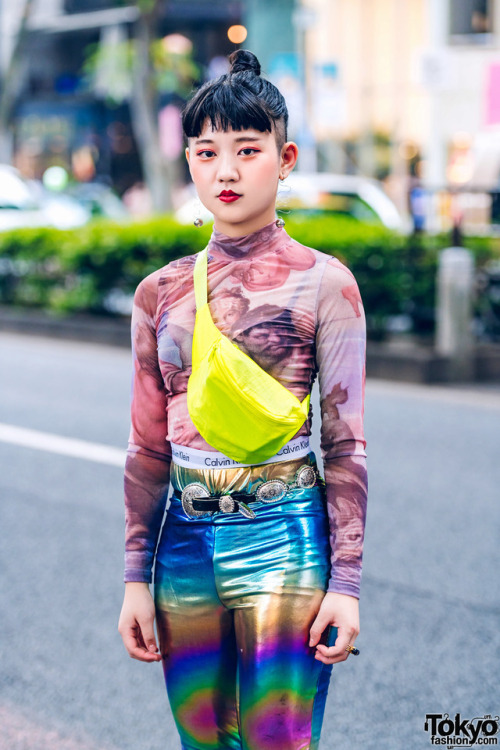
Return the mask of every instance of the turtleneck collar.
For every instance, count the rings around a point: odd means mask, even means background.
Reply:
[[[275,219],[268,224],[253,232],[239,237],[230,237],[214,228],[208,244],[208,253],[216,258],[236,260],[259,256],[269,252],[276,252],[291,240],[284,229],[277,226]]]

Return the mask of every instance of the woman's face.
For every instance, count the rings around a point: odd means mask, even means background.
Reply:
[[[228,236],[241,236],[252,232],[271,222],[275,217],[275,206],[277,187],[280,176],[286,177],[293,167],[297,158],[297,146],[291,142],[285,143],[280,154],[277,149],[275,132],[262,132],[252,129],[237,131],[231,129],[226,132],[213,130],[209,119],[198,137],[189,138],[189,145],[186,152],[192,178],[201,202],[214,216],[214,227]]]

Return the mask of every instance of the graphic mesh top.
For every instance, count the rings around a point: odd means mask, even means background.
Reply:
[[[321,414],[321,451],[323,456],[332,553],[332,571],[328,590],[358,596],[367,499],[366,444],[363,432],[366,327],[362,301],[353,275],[337,258],[299,244],[273,222],[244,237],[232,238],[214,229],[208,247],[208,300],[215,325],[265,370],[302,400],[319,376]],[[194,254],[172,262],[143,279],[135,291],[132,319],[132,341],[134,368],[132,385],[131,424],[124,479],[126,515],[125,581],[150,581],[156,546],[166,504],[172,455],[170,443],[208,451],[213,450],[197,431],[187,411],[187,383],[191,370],[191,351],[196,309],[193,282]],[[310,435],[313,409],[297,435]]]

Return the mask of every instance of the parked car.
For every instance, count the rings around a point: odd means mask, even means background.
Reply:
[[[277,201],[277,209],[280,216],[290,215],[295,218],[319,215],[342,214],[361,222],[379,225],[402,232],[408,231],[407,224],[392,201],[384,191],[381,183],[364,177],[326,173],[309,173],[293,172],[278,186]],[[183,203],[176,213],[177,220],[184,224],[192,223],[196,215],[208,222],[213,220],[213,216],[194,195]]]
[[[396,207],[379,182],[365,177],[350,175],[341,175],[329,173],[309,173],[293,172],[278,186],[277,209],[283,215],[288,211],[296,217],[305,216],[339,214],[351,217],[361,222],[382,225],[390,229],[405,231],[405,224]]]
[[[0,165],[0,231],[26,227],[52,226],[63,229],[67,229],[84,225],[90,218],[90,212],[68,195],[53,193],[45,189],[41,183],[25,179],[17,169],[9,165]]]
[[[125,220],[130,217],[130,213],[118,195],[108,185],[94,181],[96,182],[79,183],[69,186],[67,190],[68,194],[78,202],[91,213],[92,217],[99,217],[108,218],[119,222]]]

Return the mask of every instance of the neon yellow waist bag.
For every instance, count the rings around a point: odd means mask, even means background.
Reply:
[[[260,463],[275,455],[296,433],[308,417],[310,393],[300,402],[298,398],[271,376],[218,330],[212,319],[207,299],[207,248],[198,254],[194,270],[194,285],[197,311],[194,330],[192,352],[192,369],[187,388],[187,404],[189,413],[196,428],[209,445],[238,462],[253,464]]]

